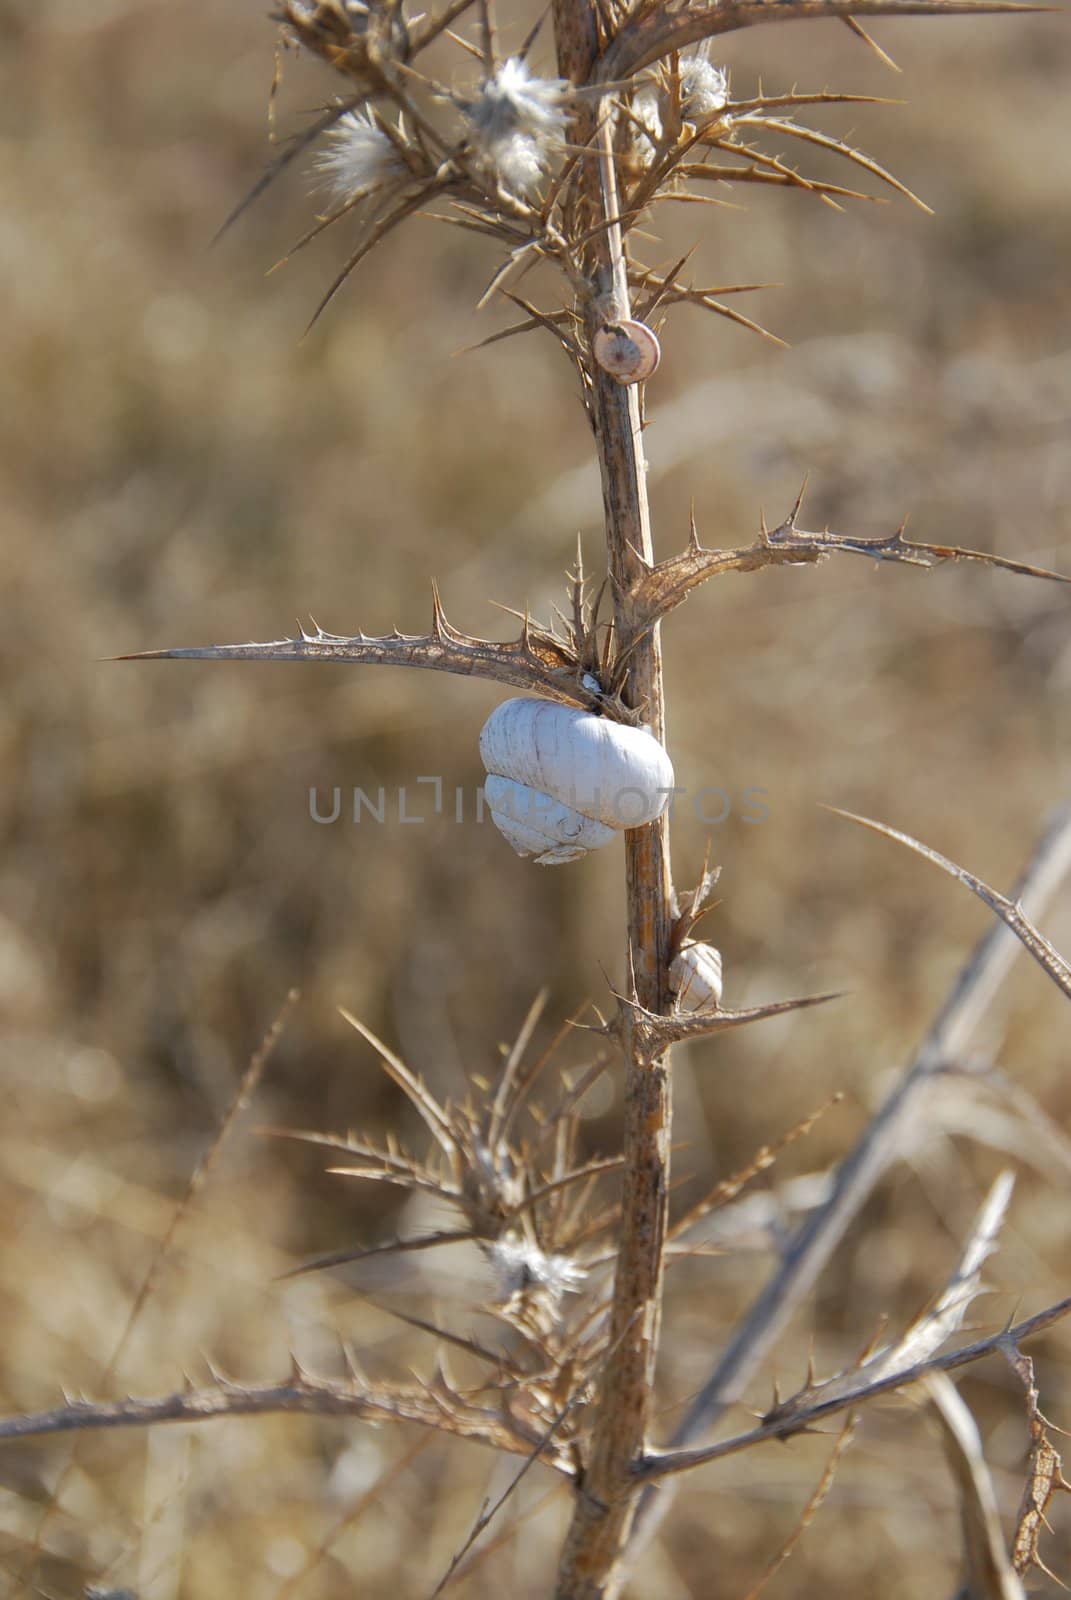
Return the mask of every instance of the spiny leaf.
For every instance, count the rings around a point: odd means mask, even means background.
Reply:
[[[965,885],[985,903],[1012,931],[1030,954],[1066,996],[1071,997],[1071,965],[1034,926],[1025,915],[1020,904],[1009,899],[937,851],[909,835],[889,826],[835,807],[824,807],[836,814],[905,845]]]
[[[789,22],[800,19],[894,16],[953,16],[1032,12],[1049,8],[1000,0],[716,0],[679,7],[671,7],[649,0],[632,11],[634,19],[621,29],[596,66],[596,77],[607,80],[627,77],[668,54],[723,33],[768,22]]]
[[[339,663],[410,667],[490,679],[569,705],[589,709],[598,702],[607,715],[621,716],[615,704],[597,701],[580,683],[581,667],[568,643],[540,625],[528,623],[517,641],[493,642],[460,633],[448,623],[434,594],[434,631],[425,635],[405,635],[398,632],[384,636],[332,634],[314,624],[311,632],[301,628],[299,636],[270,642],[170,648],[123,654],[117,660],[191,659],[196,660],[327,661]]]
[[[723,1031],[821,1004],[842,997],[838,992],[779,1001],[739,1010],[722,1009],[702,1013],[661,1015],[648,1011],[635,1000],[618,994],[619,1008],[618,1017],[609,1025],[611,1030],[627,1038],[630,1047],[649,1061],[657,1060],[672,1044],[707,1037]]]
[[[799,528],[796,522],[800,502],[775,530],[764,529],[751,545],[734,549],[706,549],[693,537],[685,550],[642,572],[629,591],[634,621],[629,648],[657,622],[685,600],[692,591],[710,579],[728,572],[749,572],[776,565],[812,564],[831,554],[847,554],[931,569],[949,561],[966,561],[1049,581],[1068,583],[1071,579],[1061,574],[987,552],[905,539],[903,524],[891,535],[875,538],[858,538],[829,531],[811,532]]]
[[[442,1231],[418,1238],[390,1240],[374,1245],[361,1248],[339,1250],[315,1257],[281,1275],[280,1282],[334,1267],[362,1261],[381,1255],[421,1251],[459,1242],[471,1240],[472,1236],[470,1229]]]

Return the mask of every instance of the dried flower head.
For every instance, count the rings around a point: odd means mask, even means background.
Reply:
[[[340,201],[354,200],[404,175],[405,167],[394,145],[369,113],[350,112],[343,115],[327,135],[327,146],[318,154],[315,165],[334,195]]]
[[[537,185],[561,141],[568,121],[565,99],[570,85],[563,79],[541,79],[532,75],[525,61],[516,56],[506,59],[482,85],[476,97],[462,106],[472,130],[477,151],[507,189],[524,195]]]

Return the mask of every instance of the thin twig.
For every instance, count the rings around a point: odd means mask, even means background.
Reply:
[[[1015,1352],[1023,1341],[1043,1332],[1071,1314],[1071,1296],[1018,1323],[955,1351],[933,1357],[913,1367],[894,1372],[824,1400],[788,1418],[774,1417],[753,1429],[701,1449],[669,1451],[651,1454],[638,1468],[639,1477],[656,1480],[683,1473],[773,1439],[783,1440],[812,1430],[817,1423],[833,1415],[893,1391],[913,1385],[934,1372],[952,1372],[997,1352]],[[650,1532],[649,1520],[645,1532]]]

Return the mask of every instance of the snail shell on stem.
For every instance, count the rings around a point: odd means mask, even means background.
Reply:
[[[608,322],[596,332],[592,340],[592,351],[597,364],[620,384],[627,385],[647,380],[657,370],[661,357],[660,343],[652,328],[632,318]]]
[[[711,945],[696,941],[688,941],[670,963],[669,974],[670,987],[675,995],[679,1010],[692,1013],[715,1011],[719,1008],[722,995],[722,958],[720,952]]]
[[[514,698],[501,703],[487,720],[480,737],[481,756],[488,774],[484,794],[493,821],[518,853],[546,865],[564,864],[610,843],[619,831],[642,826],[658,818],[669,802],[674,782],[672,765],[665,750],[647,729],[624,726],[589,712],[536,698]]]

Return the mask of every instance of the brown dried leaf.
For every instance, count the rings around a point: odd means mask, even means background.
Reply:
[[[1025,1392],[1030,1440],[1027,1479],[1017,1515],[1012,1547],[1012,1560],[1015,1571],[1021,1576],[1033,1568],[1039,1569],[1062,1587],[1066,1587],[1041,1559],[1038,1548],[1042,1530],[1048,1530],[1047,1512],[1054,1496],[1060,1491],[1071,1492],[1071,1486],[1064,1477],[1061,1458],[1048,1436],[1046,1419],[1041,1412],[1033,1361],[1012,1344],[1002,1346],[1006,1358],[1022,1384]]]

